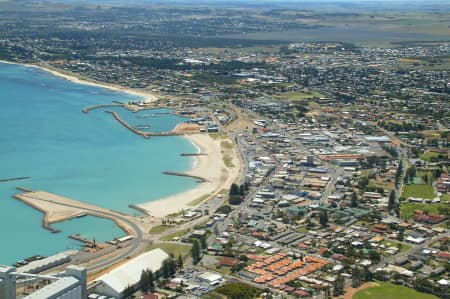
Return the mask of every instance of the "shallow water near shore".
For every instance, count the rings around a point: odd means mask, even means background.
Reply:
[[[169,114],[169,109],[145,110],[136,114],[118,107],[94,110],[87,114],[80,112],[85,107],[117,101],[123,102],[138,100],[137,96],[112,91],[97,87],[73,83],[36,68],[0,63],[0,179],[27,177],[31,179],[0,183],[0,223],[2,240],[0,248],[0,264],[10,264],[16,261],[36,254],[49,255],[71,248],[79,248],[80,244],[66,237],[70,234],[79,234],[102,242],[125,234],[109,220],[88,216],[56,224],[55,228],[62,229],[61,233],[53,234],[41,227],[42,213],[10,197],[18,193],[17,186],[46,191],[100,206],[132,214],[137,212],[129,208],[129,204],[137,204],[154,200],[187,190],[195,186],[195,181],[188,178],[162,175],[162,171],[186,171],[194,165],[191,157],[181,157],[180,153],[196,152],[196,148],[186,139],[179,137],[156,137],[147,140],[132,133],[118,123],[110,114],[104,113],[104,109],[118,112],[122,118],[132,125],[148,126],[150,131],[169,131],[184,119],[178,116]]]

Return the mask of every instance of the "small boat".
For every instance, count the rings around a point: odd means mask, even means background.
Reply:
[[[21,260],[17,261],[17,262],[13,264],[13,266],[18,267],[24,266],[28,264],[28,263],[30,263],[25,260]]]

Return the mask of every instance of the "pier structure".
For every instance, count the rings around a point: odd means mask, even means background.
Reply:
[[[130,224],[130,220],[126,218],[126,215],[115,211],[71,199],[51,193],[43,191],[33,191],[15,195],[13,196],[15,198],[44,213],[45,215],[43,221],[44,227],[49,228],[51,224],[62,221],[86,215],[90,215],[110,219],[117,223],[121,228],[129,234],[136,236],[138,232],[136,232],[136,226]]]
[[[114,103],[112,104],[101,104],[84,108],[82,110],[83,113],[87,113],[93,110],[100,109],[100,108],[117,107],[123,107],[124,105],[120,103]]]
[[[188,173],[177,172],[169,171],[164,171],[163,174],[168,175],[176,176],[187,177],[195,179],[200,182],[208,182],[208,180],[202,177],[188,174]]]
[[[173,132],[175,131],[161,132],[148,132],[142,131],[130,125],[120,117],[118,113],[111,111],[106,110],[105,113],[109,113],[110,114],[123,126],[132,132],[144,138],[149,139],[150,137],[163,136],[175,136],[182,135],[181,133]]]
[[[12,178],[0,179],[0,182],[7,182],[16,181],[29,179],[32,178],[27,176],[25,177],[18,177]]]

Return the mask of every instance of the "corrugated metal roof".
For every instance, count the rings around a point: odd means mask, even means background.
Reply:
[[[35,273],[44,270],[47,266],[57,264],[60,262],[62,263],[68,260],[68,258],[72,255],[76,254],[79,251],[75,250],[70,250],[63,252],[43,259],[34,261],[24,266],[17,268],[17,272],[24,273]]]
[[[58,293],[75,287],[80,284],[79,280],[73,277],[64,277],[60,279],[59,279],[43,288],[42,288],[35,292],[23,298],[26,299],[32,299],[36,298],[39,299],[46,298],[50,298]]]
[[[142,254],[132,259],[128,262],[114,269],[108,273],[95,280],[100,281],[107,285],[118,293],[122,293],[127,286],[132,286],[139,282],[141,276],[142,270],[148,269],[154,272],[158,271],[161,267],[164,260],[168,259],[170,255],[158,248]]]

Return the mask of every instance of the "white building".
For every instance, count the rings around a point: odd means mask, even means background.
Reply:
[[[198,279],[211,285],[215,285],[221,282],[222,281],[222,277],[221,275],[209,272],[206,272],[198,276]]]
[[[169,254],[158,248],[142,254],[134,258],[95,280],[98,284],[95,288],[95,293],[104,295],[115,298],[123,298],[122,292],[128,287],[136,287],[139,282],[143,270],[150,270],[154,273],[160,270],[163,264],[163,261],[169,258]]]
[[[21,272],[16,272],[16,269],[12,267],[6,267],[0,266],[0,298],[11,299],[16,298],[16,287],[24,283],[24,280],[17,280],[17,278],[25,278],[28,283],[32,283],[32,281],[42,280],[43,279],[52,281],[51,283],[23,298],[26,299],[40,299],[44,298],[49,299],[78,299],[87,297],[87,272],[85,268],[71,265],[67,268],[64,273],[60,273],[56,275],[40,275]]]

